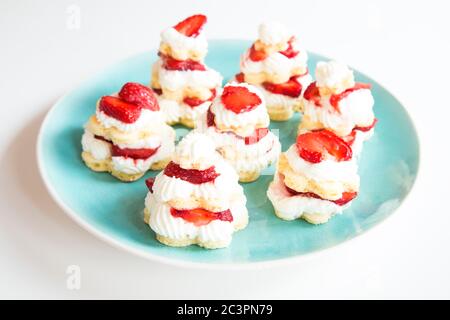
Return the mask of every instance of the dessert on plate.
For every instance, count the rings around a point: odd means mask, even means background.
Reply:
[[[205,248],[211,249],[227,247],[231,242],[233,232],[245,228],[248,222],[248,213],[246,207],[246,200],[242,188],[238,183],[238,176],[232,167],[216,152],[214,143],[209,137],[201,133],[192,131],[177,145],[173,159],[164,170],[154,178],[148,179],[146,183],[149,190],[145,200],[144,219],[156,234],[157,241],[170,246],[184,246],[195,244]]]
[[[290,220],[301,218],[313,224],[319,224],[327,222],[333,215],[340,213],[346,208],[350,206],[351,202],[357,195],[359,188],[359,176],[357,172],[357,164],[353,156],[351,147],[341,138],[329,130],[323,129],[301,134],[297,137],[297,141],[285,152],[280,155],[274,179],[269,186],[267,195],[274,207],[276,215],[281,219]]]
[[[141,84],[129,82],[124,85],[118,93],[101,97],[97,103],[95,115],[91,116],[86,125],[82,139],[82,158],[87,166],[94,171],[109,172],[117,178],[123,181],[134,181],[143,176],[148,169],[160,170],[169,162],[174,149],[175,131],[164,122],[164,117],[159,108],[157,100],[152,90]]]
[[[242,55],[240,63],[240,73],[235,77],[235,81],[242,82],[246,82],[258,86],[265,96],[267,108],[271,120],[280,121],[285,121],[292,117],[294,111],[301,111],[302,107],[302,95],[306,88],[312,80],[307,67],[307,53],[304,49],[300,48],[298,41],[294,35],[288,31],[286,27],[281,24],[274,22],[260,24],[258,32],[258,38],[246,52]]]
[[[304,94],[304,104],[303,117],[299,127],[299,132],[303,132],[325,128],[335,133],[349,143],[352,147],[354,155],[359,155],[364,141],[368,140],[373,134],[375,125],[377,121],[374,114],[373,109],[374,101],[371,92],[369,84],[355,82],[353,72],[346,65],[333,61],[328,62],[318,62],[316,69],[316,81],[309,85]]]
[[[239,175],[239,182],[250,182],[256,180],[264,169],[277,160],[281,149],[280,143],[277,136],[268,130],[270,121],[262,94],[257,88],[246,83],[231,83],[226,85],[213,101],[207,112],[199,119],[198,130],[205,133],[213,139],[220,154],[232,165]]]
[[[194,15],[187,18],[176,25],[165,30],[161,34],[161,41],[158,54],[159,58],[153,66],[151,86],[158,95],[159,104],[166,117],[166,122],[171,125],[180,123],[188,127],[194,127],[197,118],[207,110],[216,93],[216,89],[221,87],[222,77],[218,72],[206,66],[204,60],[207,53],[208,45],[202,29],[207,20],[205,15]]]

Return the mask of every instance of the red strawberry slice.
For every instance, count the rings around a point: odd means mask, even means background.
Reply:
[[[370,89],[371,85],[370,84],[360,83],[356,83],[354,87],[347,89],[341,93],[339,94],[335,94],[331,95],[329,100],[331,105],[338,111],[339,111],[339,107],[338,105],[341,100],[345,98],[353,92],[362,89]]]
[[[188,37],[194,37],[198,36],[203,26],[207,21],[207,17],[205,15],[197,14],[199,15],[195,15],[191,16],[180,22],[176,25],[174,27],[177,31],[183,34]]]
[[[279,84],[270,83],[266,82],[263,83],[263,87],[268,91],[273,92],[271,93],[283,95],[295,98],[300,96],[302,91],[302,86],[298,81],[296,76],[290,78],[287,82]]]
[[[186,60],[177,60],[169,56],[164,55],[160,55],[163,61],[163,68],[167,70],[184,71],[206,71],[206,67],[201,63],[200,62],[188,59]]]
[[[211,108],[209,108],[207,112],[207,125],[208,127],[215,126],[215,116],[213,112],[212,113]]]
[[[162,89],[160,88],[152,88],[153,92],[159,96],[162,95]]]
[[[159,147],[155,148],[140,148],[136,149],[132,148],[121,148],[116,145],[112,144],[112,156],[123,157],[135,159],[147,159],[154,155],[157,151],[158,151]]]
[[[181,218],[197,226],[202,226],[208,224],[214,220],[218,220],[232,222],[233,218],[230,209],[224,211],[218,212],[214,212],[201,208],[189,209],[185,209],[179,210],[172,207],[170,211],[172,216],[176,217]]]
[[[295,39],[293,36],[288,42],[288,48],[283,51],[278,52],[284,55],[288,58],[290,59],[296,57],[299,53],[299,51],[293,49],[293,48],[292,44]]]
[[[235,79],[238,83],[242,83],[245,82],[245,77],[244,73],[241,72],[241,73],[236,74]]]
[[[358,130],[364,132],[370,131],[375,126],[378,121],[379,120],[375,118],[373,122],[370,126],[365,127],[361,127],[357,126],[352,130]]]
[[[349,146],[352,146],[356,138],[356,131],[354,128],[351,133],[348,135],[342,138]]]
[[[183,100],[183,102],[193,108],[194,108],[202,104],[207,101],[211,101],[215,98],[216,92],[216,90],[215,89],[211,89],[211,97],[206,100],[202,100],[196,97],[185,97]]]
[[[139,117],[141,113],[141,107],[135,104],[127,102],[120,98],[111,96],[105,96],[100,99],[99,106],[100,111],[102,111],[107,115],[125,123],[134,123]]]
[[[101,140],[107,142],[107,143],[111,143],[111,141],[102,136],[98,135],[94,135],[95,139]]]
[[[153,192],[153,187],[155,180],[155,178],[149,178],[145,180],[145,183],[148,189],[152,194]]]
[[[250,91],[246,87],[240,86],[226,86],[223,91],[221,98],[222,103],[224,104],[225,108],[237,114],[247,112],[252,110],[262,103],[260,97],[256,94]]]
[[[333,202],[336,204],[340,206],[342,206],[353,200],[357,195],[357,192],[343,192],[342,196],[340,199],[332,201]]]
[[[346,161],[352,159],[352,149],[344,140],[329,130],[319,130],[317,131],[309,132],[298,136],[296,144],[298,151],[300,157],[309,162],[314,163],[319,163],[324,159],[324,155],[327,153],[332,156],[338,161]]]
[[[166,176],[173,177],[189,182],[193,184],[201,184],[209,182],[213,182],[220,174],[215,171],[215,167],[213,166],[205,170],[186,169],[182,168],[177,164],[171,161],[165,168],[164,173]]]
[[[305,91],[303,96],[306,100],[314,102],[315,105],[317,106],[321,106],[320,98],[320,93],[318,88],[316,84],[316,82],[312,82],[307,88]]]
[[[258,142],[264,137],[268,134],[269,130],[268,128],[257,128],[251,136],[246,136],[244,139],[246,145],[250,145]]]
[[[146,86],[138,83],[128,82],[121,89],[118,96],[127,102],[136,104],[142,108],[148,109],[154,111],[159,111],[159,106],[156,97],[152,90]]]
[[[300,195],[300,196],[319,199],[322,200],[330,201],[340,206],[342,206],[353,200],[357,195],[357,192],[343,192],[341,198],[336,200],[330,200],[324,199],[318,195],[314,193],[310,192],[297,192],[297,191],[290,188],[285,185],[286,188],[289,193],[294,196]]]
[[[249,56],[249,57],[251,60],[256,62],[261,61],[267,58],[267,55],[265,51],[260,50],[256,50],[254,45],[254,43],[250,49]]]

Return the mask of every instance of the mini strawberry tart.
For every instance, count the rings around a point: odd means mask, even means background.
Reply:
[[[216,152],[214,143],[207,135],[192,131],[177,146],[172,160],[165,169],[154,178],[148,179],[146,183],[149,190],[145,200],[144,219],[155,233],[157,240],[166,245],[179,247],[194,244],[210,249],[227,247],[231,243],[233,232],[245,228],[248,222],[248,213],[246,207],[246,200],[242,188],[238,183],[238,176],[232,167]]]
[[[256,87],[245,83],[232,83],[225,86],[220,94],[214,100],[207,112],[200,120],[198,127],[200,131],[204,132],[212,138],[216,144],[217,149],[227,161],[229,161],[238,173],[240,182],[250,182],[256,180],[264,169],[277,160],[281,149],[280,143],[277,136],[270,132],[268,128],[270,121],[262,94]]]
[[[203,15],[194,15],[182,21],[173,27],[164,30],[161,34],[161,42],[158,54],[159,58],[153,66],[151,86],[158,95],[159,104],[166,117],[166,121],[169,125],[180,123],[188,127],[194,127],[196,120],[201,114],[205,113],[215,96],[216,91],[222,84],[222,76],[216,71],[207,67],[204,63],[204,59],[207,53],[207,41],[201,29],[208,19]]]
[[[294,111],[302,109],[302,95],[307,86],[311,83],[312,79],[308,72],[307,63],[307,52],[299,47],[297,39],[280,23],[262,23],[259,28],[259,37],[245,53],[241,58],[240,67],[241,73],[236,76],[236,81],[241,82],[246,82],[258,86],[263,93],[266,99],[266,104],[271,120],[280,121],[285,121],[292,117]]]
[[[323,129],[316,131],[310,132],[299,135],[295,144],[290,147],[286,152],[281,154],[274,180],[270,185],[267,194],[275,209],[276,215],[282,219],[287,220],[302,218],[311,223],[316,224],[325,223],[335,214],[340,213],[349,206],[351,202],[356,196],[359,189],[359,177],[357,173],[357,164],[352,155],[352,149],[346,142],[331,131]]]
[[[304,94],[304,114],[299,127],[299,132],[303,132],[325,128],[332,131],[349,143],[352,147],[354,155],[358,155],[362,148],[363,142],[369,139],[373,134],[375,125],[377,121],[373,112],[374,101],[371,92],[369,84],[355,82],[353,72],[346,65],[333,61],[328,62],[318,62],[316,70],[316,81],[309,85]]]
[[[164,122],[164,117],[159,108],[157,100],[152,90],[141,84],[129,82],[125,84],[117,94],[102,97],[97,103],[96,114],[91,117],[87,123],[82,138],[82,158],[87,166],[95,171],[106,171],[123,181],[134,181],[143,176],[148,169],[160,170],[169,162],[174,149],[175,131]]]

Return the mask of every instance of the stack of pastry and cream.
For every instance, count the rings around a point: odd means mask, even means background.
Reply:
[[[231,166],[216,152],[214,143],[209,137],[198,132],[192,131],[177,145],[172,162],[154,179],[150,179],[146,181],[149,191],[145,200],[145,214],[144,219],[156,234],[157,239],[162,243],[171,246],[184,246],[195,244],[210,249],[227,247],[231,241],[233,232],[245,228],[248,222],[248,215],[246,207],[246,200],[242,188],[238,183],[238,176]]]
[[[205,115],[201,116],[198,126],[198,130],[205,133],[213,139],[220,154],[232,165],[239,175],[239,182],[250,182],[256,180],[264,169],[277,160],[281,149],[280,143],[277,136],[268,130],[270,121],[262,94],[259,89],[246,83],[233,83],[226,85],[214,100]]]
[[[308,72],[307,63],[307,53],[304,49],[300,48],[298,41],[295,36],[291,33],[281,24],[274,22],[260,24],[258,38],[246,52],[242,55],[240,63],[240,72],[234,79],[239,82],[244,82],[258,86],[263,93],[265,97],[267,107],[271,120],[280,121],[284,121],[290,119],[295,111],[300,111],[302,108],[302,96],[304,91],[312,80]]]
[[[109,172],[114,176],[123,181],[134,181],[143,176],[148,169],[160,170],[169,162],[174,149],[175,131],[164,122],[164,117],[160,110],[155,96],[151,89],[143,85],[129,82],[125,84],[117,94],[101,97],[97,103],[96,112],[87,122],[82,139],[82,158],[87,166],[95,171],[104,171]]]
[[[207,67],[203,61],[207,53],[208,45],[202,29],[207,20],[205,15],[194,15],[182,21],[176,25],[165,30],[161,34],[161,41],[159,51],[159,58],[153,66],[151,86],[158,95],[159,104],[166,117],[166,122],[171,125],[178,123],[193,128],[197,118],[207,110],[216,93],[216,89],[222,86],[222,76],[216,71]]]
[[[377,121],[374,114],[373,109],[374,101],[371,92],[369,84],[355,82],[353,72],[346,65],[333,61],[328,62],[318,62],[315,73],[316,81],[310,84],[304,94],[304,104],[303,117],[299,127],[299,133],[320,129],[328,129],[344,139],[352,147],[354,155],[359,155],[362,149],[363,142],[369,139],[373,134],[375,125]]]

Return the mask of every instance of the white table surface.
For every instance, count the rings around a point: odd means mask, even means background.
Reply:
[[[210,1],[116,1],[31,1],[1,0],[0,5],[0,88],[1,95],[0,158],[0,298],[208,298],[213,299],[236,298],[450,298],[450,209],[446,202],[449,197],[450,136],[449,117],[450,30],[448,1]],[[263,20],[281,20],[296,31],[306,48],[348,63],[382,83],[404,103],[416,124],[421,142],[421,161],[419,178],[409,197],[396,213],[376,228],[348,243],[296,264],[269,269],[240,271],[212,271],[185,269],[155,263],[114,248],[91,235],[68,218],[47,193],[40,179],[35,160],[35,140],[42,119],[57,98],[103,68],[130,55],[158,46],[160,30],[193,13],[205,12],[209,19],[207,30],[208,38],[255,38],[257,24]],[[66,267],[73,264],[81,267],[81,290],[68,290],[66,286]],[[72,9],[80,8],[80,24],[78,29],[67,23]]]

